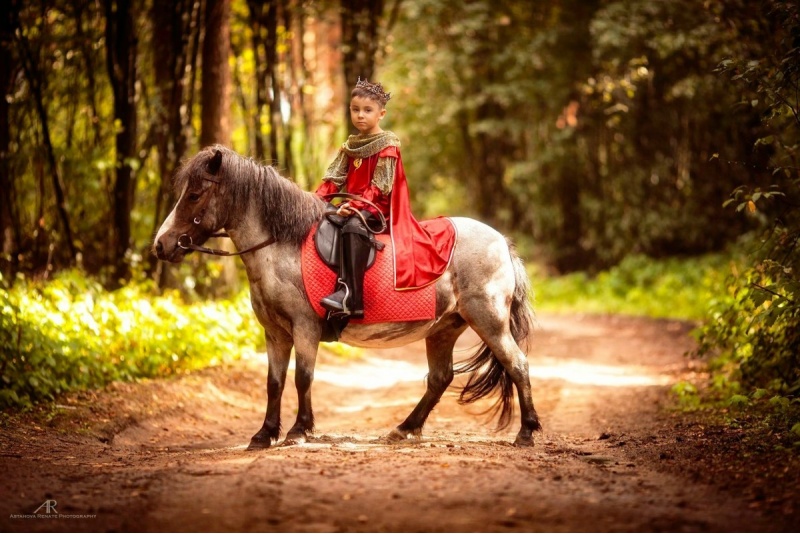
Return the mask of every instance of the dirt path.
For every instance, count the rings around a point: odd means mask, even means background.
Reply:
[[[796,515],[793,502],[782,502],[780,510],[754,504],[753,496],[743,491],[725,491],[726,481],[704,477],[702,439],[688,443],[695,422],[665,409],[669,384],[692,372],[684,353],[693,346],[683,323],[614,317],[545,317],[541,317],[530,359],[536,405],[545,428],[532,450],[511,447],[516,427],[497,434],[479,413],[484,406],[458,406],[455,392],[448,392],[429,420],[422,442],[388,446],[377,441],[405,417],[424,391],[424,344],[371,353],[344,363],[322,353],[313,390],[318,433],[309,444],[253,452],[244,449],[263,419],[266,368],[263,355],[249,358],[228,369],[213,369],[176,379],[113,386],[100,393],[75,396],[46,415],[5,417],[0,435],[2,484],[0,527],[3,531],[698,531],[757,531],[790,529]],[[292,424],[297,399],[291,385],[283,397],[284,426]],[[475,340],[465,335],[460,342],[463,357]]]

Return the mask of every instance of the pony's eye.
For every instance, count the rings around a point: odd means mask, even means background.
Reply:
[[[188,200],[191,202],[197,202],[200,198],[200,194],[196,193],[190,193],[188,196]]]

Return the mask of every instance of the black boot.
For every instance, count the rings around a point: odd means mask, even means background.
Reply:
[[[361,221],[356,217],[352,217],[345,225],[342,230],[343,254],[341,261],[341,270],[338,290],[320,301],[321,305],[331,313],[348,316],[352,318],[363,318],[364,314],[363,299],[363,281],[369,257],[371,245],[368,234]]]
[[[345,247],[350,250],[345,260],[348,262],[348,270],[351,276],[350,283],[351,294],[350,299],[351,317],[359,319],[364,317],[363,290],[364,278],[369,257],[371,245],[368,237],[355,233],[344,233]]]

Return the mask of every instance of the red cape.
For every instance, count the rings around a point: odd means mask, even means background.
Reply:
[[[451,260],[456,234],[454,226],[449,219],[442,217],[421,222],[415,219],[411,211],[408,186],[398,147],[388,147],[381,152],[380,156],[395,156],[397,160],[393,187],[391,195],[390,230],[394,252],[395,290],[405,290],[419,288],[435,282],[446,270]]]

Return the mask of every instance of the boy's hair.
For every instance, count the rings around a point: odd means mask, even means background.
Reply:
[[[357,97],[368,98],[378,103],[384,108],[386,104],[391,97],[391,93],[385,92],[381,83],[371,83],[367,80],[363,80],[359,77],[357,82],[351,93],[351,97]]]

